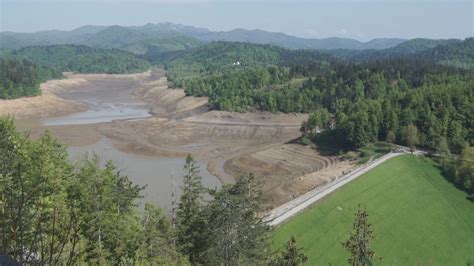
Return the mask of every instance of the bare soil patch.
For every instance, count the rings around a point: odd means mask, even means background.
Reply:
[[[354,166],[350,161],[343,161],[334,156],[323,156],[316,150],[308,146],[304,146],[297,144],[280,144],[267,149],[232,158],[225,163],[224,170],[233,176],[239,176],[247,172],[253,173],[259,181],[263,182],[263,189],[267,204],[270,207],[278,206],[308,191],[333,180],[338,176],[342,175],[343,171],[347,171]]]

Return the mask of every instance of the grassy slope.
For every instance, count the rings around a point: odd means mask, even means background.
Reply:
[[[431,262],[435,265],[464,265],[468,262],[474,263],[474,204],[466,199],[466,195],[444,179],[431,160],[407,155],[394,158],[359,178],[293,219],[277,228],[274,236],[275,248],[281,248],[291,235],[295,235],[299,246],[304,248],[309,260],[309,265],[345,264],[349,254],[342,249],[341,242],[347,239],[350,231],[354,213],[359,203],[367,207],[369,214],[369,221],[374,225],[374,229],[378,237],[372,245],[377,255],[383,257],[383,264],[414,265],[418,263],[425,266]]]

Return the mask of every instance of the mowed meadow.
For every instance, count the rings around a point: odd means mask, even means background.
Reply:
[[[347,240],[352,227],[353,217],[359,204],[366,207],[377,238],[371,245],[377,256],[383,258],[375,264],[392,265],[465,265],[474,264],[474,202],[467,199],[467,194],[457,188],[443,177],[435,162],[427,158],[408,155],[404,155],[392,159],[350,183],[276,229],[274,235],[274,249],[281,249],[292,234],[296,237],[297,245],[304,248],[304,252],[309,257],[307,265],[345,265],[350,254],[343,249],[341,242]]]

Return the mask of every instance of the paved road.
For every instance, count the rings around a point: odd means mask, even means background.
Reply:
[[[346,184],[369,171],[387,160],[406,153],[400,152],[391,152],[367,164],[357,168],[351,172],[325,185],[308,192],[272,210],[268,215],[267,219],[272,226],[277,225],[283,222],[309,206],[310,205],[326,196]]]

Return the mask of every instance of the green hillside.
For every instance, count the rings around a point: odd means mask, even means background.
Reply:
[[[150,51],[157,52],[161,52],[182,50],[197,46],[201,43],[196,39],[185,36],[175,31],[167,30],[157,30],[153,31],[139,28],[124,27],[118,26],[112,26],[100,31],[80,43],[86,45],[93,47],[104,48],[112,48],[124,50],[136,54],[144,54]]]
[[[446,45],[441,45],[434,48],[426,51],[421,54],[426,58],[431,58],[437,62],[442,64],[468,69],[474,69],[474,38],[467,38],[460,42],[456,42],[450,43]]]
[[[474,203],[466,198],[466,194],[456,188],[442,177],[435,163],[429,159],[406,155],[394,158],[347,185],[325,199],[276,229],[274,236],[274,249],[281,248],[291,235],[295,235],[299,246],[303,247],[309,259],[308,265],[342,265],[347,263],[348,254],[342,247],[341,242],[348,238],[351,228],[354,214],[359,204],[366,206],[369,214],[369,220],[373,225],[377,237],[372,246],[378,256],[383,257],[382,265],[466,265],[474,263]]]
[[[53,68],[62,72],[67,71],[82,73],[133,73],[142,72],[148,69],[151,65],[145,60],[141,59],[130,53],[118,50],[110,50],[77,45],[54,45],[50,46],[39,46],[29,47],[13,51],[5,56],[20,59],[26,59],[37,64]]]
[[[158,53],[150,53],[145,56],[152,63],[163,65],[167,68],[169,77],[173,82],[175,77],[184,78],[234,72],[246,69],[273,66],[290,66],[296,64],[307,64],[330,60],[330,56],[315,51],[305,50],[291,50],[269,45],[238,42],[213,42],[194,48],[181,51]]]
[[[45,66],[39,66],[26,60],[4,59],[0,58],[0,99],[11,99],[26,96],[36,96],[41,94],[40,83],[49,79],[60,78],[62,77],[61,73]]]

